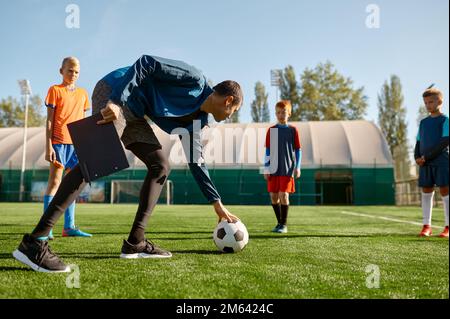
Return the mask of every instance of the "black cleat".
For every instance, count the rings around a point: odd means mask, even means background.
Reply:
[[[160,248],[154,245],[150,240],[146,239],[139,243],[140,244],[132,245],[126,240],[123,241],[123,244],[120,257],[126,259],[149,258],[168,258],[173,257],[171,253]]]
[[[30,267],[34,270],[40,272],[54,273],[63,272],[70,272],[70,267],[65,265],[59,258],[56,254],[52,253],[48,245],[48,241],[44,241],[33,238],[29,234],[25,234],[22,241],[17,249],[13,253],[14,258],[24,264]]]

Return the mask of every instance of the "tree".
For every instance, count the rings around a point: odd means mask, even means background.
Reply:
[[[417,126],[419,127],[421,120],[425,118],[430,114],[424,105],[422,105],[419,107],[417,121]]]
[[[255,85],[255,100],[252,101],[251,106],[251,114],[253,122],[270,122],[270,116],[268,104],[268,95],[265,90],[263,83],[258,81]]]
[[[292,113],[291,120],[297,120],[299,119],[298,115],[299,111],[299,86],[297,81],[294,68],[289,64],[284,70],[281,75],[279,87],[280,91],[280,98],[284,100],[290,100],[292,107]]]
[[[23,102],[19,102],[16,98],[10,97],[0,100],[0,127],[24,127],[25,111],[25,106]],[[46,117],[39,112],[42,107],[42,102],[41,98],[37,95],[31,96],[29,101],[28,118],[28,127],[34,127],[41,126],[45,125]]]
[[[305,69],[301,76],[301,83],[299,100],[297,102],[300,107],[295,110],[292,117],[299,120],[315,121],[334,120],[355,120],[362,119],[368,107],[367,98],[364,94],[364,87],[354,89],[352,79],[345,77],[339,73],[331,62],[326,62],[325,64],[321,63],[317,65],[314,69]]]
[[[403,104],[404,98],[402,92],[402,88],[400,80],[396,75],[392,75],[389,84],[386,80],[381,91],[378,95],[378,112],[379,110],[378,120],[381,130],[386,139],[395,163],[395,174],[397,180],[403,180],[410,177],[410,165],[407,135],[406,110]]]
[[[243,106],[241,106],[241,109],[240,107],[239,111],[234,112],[232,116],[228,119],[227,119],[223,122],[228,123],[238,123],[240,122],[239,115],[241,114],[239,114]]]

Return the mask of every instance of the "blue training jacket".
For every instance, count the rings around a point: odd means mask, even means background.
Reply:
[[[102,79],[111,86],[112,92],[110,99],[117,104],[127,106],[135,116],[142,118],[146,115],[163,130],[170,134],[176,129],[183,128],[189,132],[191,150],[185,150],[185,154],[190,154],[188,161],[190,170],[202,192],[210,203],[221,199],[209,175],[207,168],[202,159],[202,146],[199,135],[193,131],[193,123],[180,124],[177,118],[189,115],[198,111],[203,103],[214,90],[207,83],[205,76],[196,68],[183,62],[149,55],[143,55],[131,66],[118,69],[108,74]],[[200,121],[200,129],[208,124],[208,116],[206,112],[200,111],[196,119]]]

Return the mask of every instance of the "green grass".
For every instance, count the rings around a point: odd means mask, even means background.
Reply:
[[[230,210],[241,218],[249,230],[250,242],[243,252],[235,254],[221,254],[216,251],[212,238],[216,217],[210,206],[158,206],[150,220],[148,236],[157,244],[173,253],[173,258],[162,260],[119,260],[122,240],[126,238],[134,217],[135,205],[107,205],[79,204],[77,208],[77,223],[84,230],[94,233],[93,238],[60,238],[62,220],[55,227],[56,239],[50,243],[52,248],[67,264],[75,264],[80,268],[79,288],[66,288],[67,274],[48,274],[33,272],[12,258],[11,253],[18,245],[24,233],[30,232],[39,219],[41,204],[0,203],[0,298],[296,298],[449,298],[449,241],[438,238],[417,239],[420,226],[364,217],[344,215],[342,211],[354,212],[419,222],[421,214],[418,207],[313,207],[291,206],[289,214],[289,233],[281,235],[269,232],[275,224],[271,206],[229,206]],[[380,288],[366,288],[366,279],[370,274],[365,272],[367,265],[377,265],[380,270]],[[443,225],[443,209],[434,209],[434,225]],[[434,228],[435,235],[441,231]]]

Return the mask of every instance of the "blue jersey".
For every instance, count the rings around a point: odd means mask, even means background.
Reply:
[[[301,156],[301,144],[298,129],[294,126],[277,124],[269,129],[266,135],[266,140],[265,144],[266,150],[266,159],[265,166],[270,168],[270,163],[276,162],[276,171],[270,173],[274,176],[293,176],[294,170],[300,168]],[[277,143],[271,146],[271,142],[270,131],[273,129],[277,129],[277,141],[271,141]],[[276,152],[273,151],[276,146]]]
[[[419,129],[417,136],[417,142],[419,142],[420,157],[428,152],[433,148],[437,146],[444,137],[449,137],[449,118],[445,115],[441,115],[437,117],[433,117],[429,116],[424,119],[420,122]],[[437,157],[426,163],[426,165],[433,166],[449,166],[449,148],[447,147],[442,150],[442,151]]]

